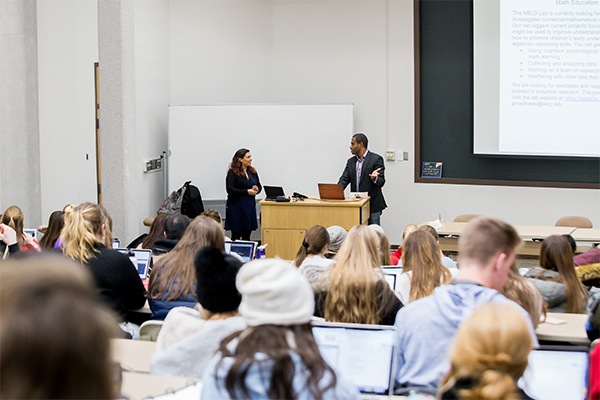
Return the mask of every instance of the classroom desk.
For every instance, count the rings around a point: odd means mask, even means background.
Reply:
[[[136,372],[141,372],[150,373],[150,355],[156,351],[156,342],[145,341],[124,339],[111,339],[112,355],[112,359],[125,367],[129,367]]]
[[[317,198],[310,198],[303,201],[293,202],[278,202],[263,200],[259,202],[261,206],[261,240],[263,244],[269,244],[266,248],[266,256],[270,258],[278,256],[286,260],[293,260],[301,244],[307,229],[314,225],[320,225],[327,227],[338,224],[348,231],[353,225],[367,224],[370,216],[370,198],[362,199],[332,200],[321,200]]]
[[[517,255],[539,255],[541,248],[541,241],[545,238],[552,235],[557,235],[570,234],[578,229],[574,227],[554,227],[519,225],[514,225],[514,227],[523,241],[522,245],[517,250]],[[467,223],[461,222],[446,222],[438,231],[440,247],[443,251],[449,251],[458,252],[458,239]]]
[[[171,392],[202,380],[195,378],[177,377],[153,375],[144,373],[128,372],[123,372],[122,377],[122,383],[121,394],[132,400],[139,400]]]
[[[588,229],[578,228],[573,232],[571,234],[577,243],[580,244],[588,245],[592,247],[598,247],[600,244],[600,229]]]
[[[586,335],[585,326],[588,316],[584,314],[552,313],[547,313],[547,317],[565,320],[567,324],[556,325],[545,323],[540,323],[536,331],[539,340],[547,341],[568,342],[574,344],[589,346],[590,342]]]

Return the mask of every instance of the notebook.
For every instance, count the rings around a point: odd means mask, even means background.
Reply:
[[[255,253],[258,243],[253,241],[246,241],[236,240],[238,241],[226,242],[225,245],[225,250],[226,254],[235,253],[242,258],[244,262],[248,262],[255,258]]]
[[[139,276],[141,280],[145,280],[148,276],[152,259],[152,251],[147,249],[135,249],[119,248],[115,250],[120,252],[129,256],[132,262],[137,268]]]
[[[392,326],[318,322],[314,321],[312,330],[321,353],[326,362],[336,370],[342,373],[355,384],[360,391],[363,399],[392,397],[395,372],[397,340],[396,328]]]
[[[523,376],[518,382],[518,386],[524,390],[529,396],[538,400],[557,400],[570,399],[583,400],[587,391],[587,376],[589,355],[587,347],[575,346],[540,346],[540,348],[532,351],[528,358],[528,366]]]
[[[264,186],[266,196],[265,200],[271,200],[275,201],[278,196],[285,196],[285,194],[283,188],[279,186]]]
[[[319,183],[318,186],[320,199],[333,200],[344,200],[345,198],[343,185],[339,184],[331,184]]]

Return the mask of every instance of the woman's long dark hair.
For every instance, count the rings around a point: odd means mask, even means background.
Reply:
[[[337,380],[333,369],[323,360],[313,335],[310,323],[299,325],[286,326],[270,325],[261,325],[237,332],[227,337],[221,342],[219,351],[223,354],[215,372],[215,378],[219,380],[216,374],[224,357],[230,357],[235,360],[225,379],[225,387],[232,399],[245,398],[250,398],[250,393],[245,381],[250,368],[257,362],[255,355],[259,352],[265,354],[272,363],[271,377],[267,393],[268,397],[274,399],[297,399],[293,386],[293,380],[295,373],[306,375],[306,386],[313,398],[319,400],[323,398],[323,393],[336,386]],[[289,351],[295,352],[301,359],[304,369],[297,372]],[[331,378],[327,385],[323,387],[320,383],[326,372],[330,372]],[[226,347],[235,338],[239,339],[236,349],[232,352]],[[293,349],[288,338],[291,335],[295,344]]]
[[[233,157],[230,165],[230,169],[232,169],[236,175],[240,176],[244,176],[243,168],[240,159],[244,158],[246,154],[251,151],[245,148],[240,148],[242,149],[237,150]],[[256,169],[251,166],[246,169],[251,172],[256,174]]]
[[[40,241],[40,246],[45,249],[53,249],[54,245],[58,239],[62,230],[64,226],[64,215],[65,215],[63,211],[54,211],[49,218],[48,227],[46,232]]]
[[[151,226],[148,236],[143,240],[142,245],[142,249],[152,249],[155,241],[164,234],[165,230],[165,226],[167,217],[167,214],[163,213],[159,213],[155,218]]]

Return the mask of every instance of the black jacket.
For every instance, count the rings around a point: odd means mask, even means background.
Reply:
[[[248,179],[244,175],[240,176],[236,175],[234,171],[230,169],[227,174],[226,181],[226,188],[228,196],[227,199],[227,205],[234,205],[244,196],[249,196],[247,191],[248,189]],[[253,173],[247,170],[249,177],[250,175],[256,180],[259,190],[258,194],[263,190],[257,173]]]
[[[373,213],[381,211],[387,207],[381,188],[385,185],[385,167],[383,158],[378,154],[368,151],[365,157],[362,168],[359,188],[361,192],[368,192],[371,198],[370,203],[370,212]],[[356,191],[356,170],[357,156],[352,156],[348,161],[341,177],[339,178],[338,183],[344,185],[344,190],[349,183],[351,186],[351,191]],[[368,175],[378,168],[382,168],[375,183]]]

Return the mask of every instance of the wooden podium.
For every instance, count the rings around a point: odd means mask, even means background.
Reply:
[[[321,225],[327,227],[334,225],[338,225],[348,230],[354,225],[367,224],[370,216],[370,198],[362,199],[332,200],[322,200],[311,198],[301,201],[288,203],[263,200],[259,202],[261,206],[261,242],[269,244],[266,248],[266,256],[270,258],[277,256],[285,260],[293,260],[303,240],[306,230],[314,225]]]

